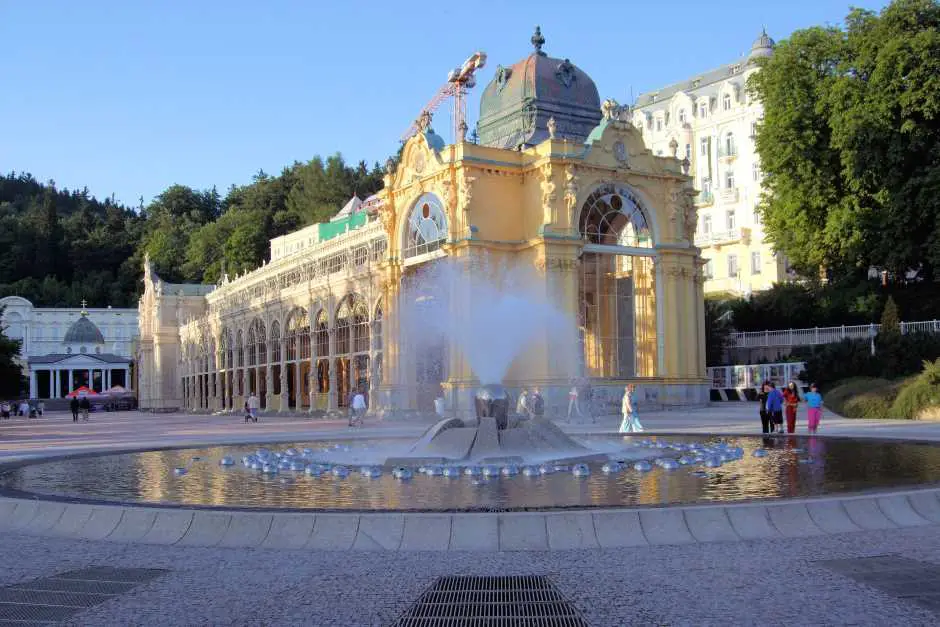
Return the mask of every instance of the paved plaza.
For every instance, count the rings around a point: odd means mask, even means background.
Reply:
[[[0,502],[0,586],[9,586],[93,566],[164,569],[157,577],[71,616],[71,624],[240,624],[387,625],[417,600],[437,577],[452,575],[546,575],[591,625],[690,625],[745,624],[923,625],[940,623],[940,501],[933,490],[898,494],[753,505],[698,507],[584,513],[435,515],[422,518],[388,515],[356,518],[353,532],[321,533],[321,521],[342,520],[318,515],[227,514],[168,510],[152,516],[143,508]],[[352,433],[343,422],[269,416],[248,426],[237,417],[118,413],[94,415],[91,422],[74,424],[68,415],[54,414],[40,420],[13,420],[0,423],[0,460],[9,461],[55,454],[163,446],[322,438]],[[643,414],[649,432],[754,433],[760,429],[754,405],[728,403],[695,410]],[[940,423],[844,420],[827,414],[822,430],[825,434],[940,440]],[[425,427],[421,423],[368,421],[356,436],[418,435]],[[570,432],[612,432],[618,420],[610,418],[561,425]],[[473,537],[493,543],[485,548],[460,542]],[[0,588],[0,605],[13,595],[26,592]],[[435,531],[448,530],[444,543],[433,548]],[[350,529],[351,514],[337,528]],[[854,559],[888,555],[878,561]]]

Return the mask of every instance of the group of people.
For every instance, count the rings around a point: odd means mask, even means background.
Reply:
[[[530,392],[526,389],[522,390],[517,400],[516,410],[516,414],[530,418],[543,418],[545,411],[545,403],[538,386]]]
[[[791,434],[796,432],[797,409],[801,401],[799,388],[796,383],[791,381],[781,392],[772,381],[765,381],[761,386],[757,399],[760,407],[760,415],[763,433],[784,433],[784,416],[786,420],[786,433]],[[807,425],[810,433],[816,433],[820,422],[822,410],[822,397],[815,382],[804,396],[807,407]]]
[[[0,418],[7,419],[18,416],[31,418],[42,417],[44,413],[44,404],[41,400],[34,406],[30,404],[28,400],[24,399],[19,401],[0,401]]]
[[[88,422],[89,420],[89,413],[91,409],[91,405],[89,400],[85,395],[80,398],[76,397],[72,398],[69,404],[70,409],[72,414],[73,422],[78,422],[80,413],[83,421]]]

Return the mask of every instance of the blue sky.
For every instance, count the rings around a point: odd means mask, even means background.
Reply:
[[[247,183],[260,168],[274,175],[291,162],[340,151],[348,161],[382,161],[397,150],[399,138],[453,68],[476,50],[486,51],[489,59],[469,100],[472,126],[479,95],[498,64],[508,65],[529,54],[533,26],[540,23],[549,56],[566,57],[593,76],[601,96],[629,103],[631,95],[660,87],[730,61],[745,53],[763,25],[776,40],[810,24],[839,24],[849,10],[846,0],[792,0],[788,2],[557,2],[553,1],[393,2],[270,0],[84,0],[0,1],[0,36],[5,54],[0,70],[0,171],[28,171],[41,180],[54,179],[60,187],[88,187],[92,194],[136,205],[142,195],[146,202],[174,182],[200,188]],[[853,5],[879,10],[886,3],[854,0]],[[446,128],[449,108],[445,104],[435,126]]]

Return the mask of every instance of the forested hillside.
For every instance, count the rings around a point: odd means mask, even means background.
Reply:
[[[363,162],[350,168],[339,154],[323,159],[318,156],[306,163],[296,162],[275,177],[260,171],[249,185],[230,187],[224,197],[215,189],[199,190],[173,184],[146,206],[132,208],[117,204],[111,199],[97,200],[85,190],[57,189],[53,181],[41,183],[28,174],[14,172],[0,178],[0,296],[21,295],[39,306],[76,306],[85,298],[90,306],[135,307],[140,290],[141,262],[146,250],[162,278],[172,282],[215,282],[224,263],[230,274],[253,269],[268,257],[268,239],[316,222],[328,220],[355,192],[362,198],[381,189],[382,171],[377,163],[371,169]]]

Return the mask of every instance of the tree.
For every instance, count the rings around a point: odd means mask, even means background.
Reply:
[[[725,364],[725,352],[729,343],[729,337],[732,330],[731,320],[732,316],[732,310],[725,301],[709,298],[705,299],[706,351],[706,366],[717,366]]]
[[[897,306],[894,301],[893,297],[889,296],[885,304],[882,315],[880,326],[879,335],[883,338],[901,336],[900,318]]]
[[[766,235],[800,273],[810,277],[824,268],[833,276],[861,275],[872,266],[883,268],[900,277],[913,270],[929,280],[940,265],[940,4],[935,0],[895,0],[879,14],[854,8],[847,17],[845,29],[816,27],[798,31],[777,46],[773,55],[760,61],[761,70],[752,76],[747,87],[763,103],[764,115],[756,141],[767,190],[761,203]]]
[[[15,360],[20,355],[21,341],[8,338],[5,334],[5,328],[0,325],[0,398],[12,398],[17,396],[21,393],[23,386],[22,370]],[[0,319],[2,319],[4,307],[0,307]]]

